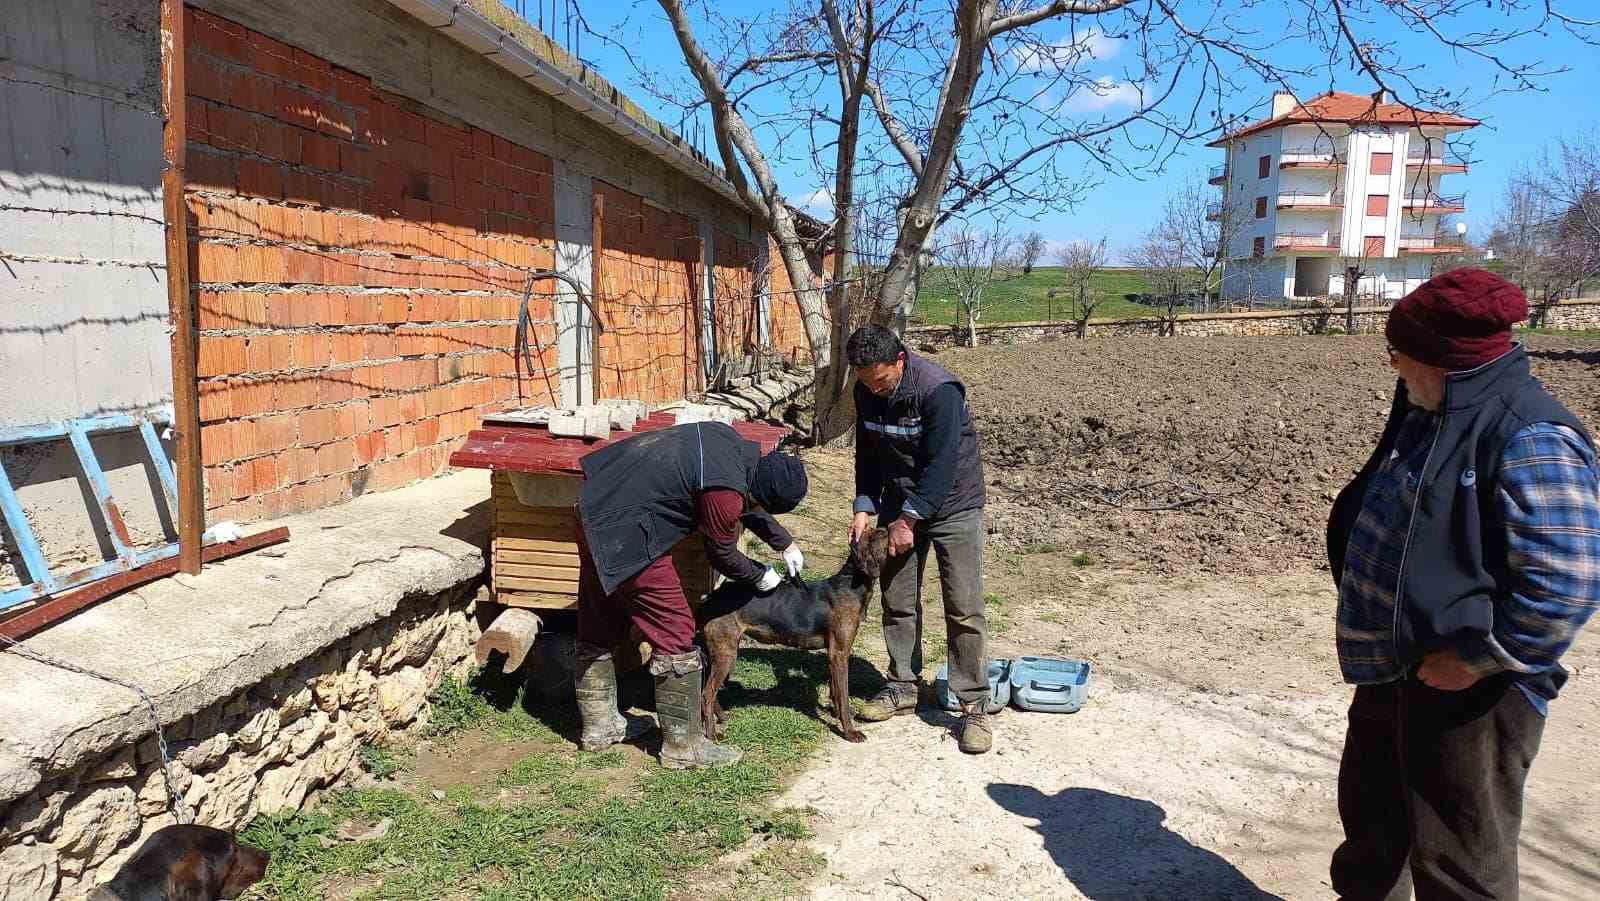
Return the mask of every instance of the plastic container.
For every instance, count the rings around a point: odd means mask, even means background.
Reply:
[[[1010,702],[1022,710],[1045,712],[1072,713],[1081,708],[1086,701],[1091,674],[1091,665],[1084,659],[1024,656],[1011,660],[1009,669]]]
[[[992,714],[997,713],[1006,707],[1010,699],[1011,687],[1008,676],[1011,661],[997,658],[988,661],[988,677],[990,692],[990,699],[985,712]],[[935,677],[933,688],[934,696],[943,708],[952,711],[960,711],[960,702],[950,688],[948,682],[948,662],[941,665]]]

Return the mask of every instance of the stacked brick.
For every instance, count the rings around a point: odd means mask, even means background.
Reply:
[[[810,353],[797,296],[793,291],[793,284],[781,259],[776,242],[769,238],[768,259],[771,260],[767,312],[770,345],[789,355],[792,362],[810,361]],[[831,257],[819,261],[812,259],[813,270],[819,280],[832,277]]]
[[[245,520],[326,506],[367,491],[396,487],[441,471],[454,442],[479,425],[481,414],[518,401],[511,346],[525,270],[553,265],[553,168],[550,158],[373,88],[366,78],[231,22],[190,9],[188,75],[190,239],[199,323],[199,368],[208,518]],[[531,310],[550,367],[556,363],[548,281],[540,283]],[[548,403],[542,373],[523,383],[527,403]]]
[[[758,275],[756,245],[717,229],[714,233],[714,250],[712,276],[714,289],[713,312],[713,327],[719,355],[722,359],[737,360],[753,355],[759,346],[758,308],[754,295]],[[782,265],[773,257],[777,269]]]

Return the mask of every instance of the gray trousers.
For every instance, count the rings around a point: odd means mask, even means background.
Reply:
[[[921,599],[922,577],[930,546],[937,560],[942,588],[949,659],[949,681],[952,692],[964,703],[984,702],[989,696],[985,654],[986,624],[982,570],[984,530],[981,507],[918,523],[914,530],[915,543],[911,552],[889,559],[881,574],[884,637],[890,661],[889,681],[907,683],[918,681],[924,664],[922,641],[923,611]]]

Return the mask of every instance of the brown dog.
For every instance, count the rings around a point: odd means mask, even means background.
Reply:
[[[211,901],[235,898],[264,876],[270,856],[261,850],[239,843],[229,832],[201,825],[171,825],[156,831],[109,882],[97,888],[90,896],[90,901]]]
[[[888,532],[881,528],[863,534],[838,574],[819,582],[786,582],[767,594],[757,594],[751,586],[728,582],[710,594],[695,613],[705,636],[710,668],[702,699],[702,718],[707,737],[719,738],[727,716],[716,696],[733,669],[741,639],[747,635],[761,642],[805,649],[827,648],[832,702],[844,739],[854,742],[865,741],[865,735],[855,728],[848,690],[848,659],[873,586],[888,555]]]

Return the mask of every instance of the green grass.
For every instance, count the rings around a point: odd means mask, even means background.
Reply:
[[[1086,551],[1082,551],[1072,556],[1071,561],[1072,565],[1076,567],[1087,567],[1093,565],[1094,561],[1091,555]]]
[[[387,780],[391,779],[404,768],[403,757],[408,756],[403,751],[399,751],[385,743],[365,743],[358,749],[358,757],[362,768],[376,779]]]
[[[1524,328],[1516,330],[1520,333],[1543,335],[1568,338],[1578,340],[1600,340],[1600,329],[1575,329],[1567,330],[1544,328]]]
[[[1047,320],[1067,320],[1071,318],[1071,299],[1062,295],[1050,300],[1046,293],[1050,288],[1066,289],[1063,271],[1057,267],[1037,267],[1027,276],[993,284],[986,291],[980,314],[980,324]],[[1090,282],[1090,292],[1104,298],[1094,311],[1094,318],[1127,318],[1150,316],[1155,309],[1127,301],[1124,294],[1150,292],[1148,281],[1136,270],[1107,270],[1098,271]],[[950,325],[960,321],[960,309],[951,286],[938,267],[924,274],[921,291],[913,308],[910,320],[912,324]]]
[[[259,816],[240,837],[273,855],[266,878],[245,897],[257,901],[311,901],[329,896],[331,886],[356,899],[411,901],[446,898],[512,899],[597,898],[660,901],[681,877],[761,833],[774,843],[739,870],[736,897],[786,895],[822,866],[820,860],[800,843],[810,835],[809,810],[768,808],[769,799],[815,749],[827,730],[816,714],[826,683],[826,656],[807,652],[746,648],[722,697],[729,712],[728,741],[746,751],[739,765],[711,771],[672,771],[650,762],[630,770],[626,752],[580,753],[567,744],[521,758],[482,787],[458,786],[436,801],[425,783],[336,791],[314,810]],[[484,730],[509,739],[556,734],[551,725],[571,722],[501,678],[478,672],[466,681],[448,680],[431,695],[434,742],[466,730]],[[390,819],[389,832],[368,842],[339,842],[334,837],[342,822],[373,823]],[[882,676],[867,662],[855,659],[853,683],[864,697],[881,688]],[[403,751],[374,745],[363,759],[393,759]]]

